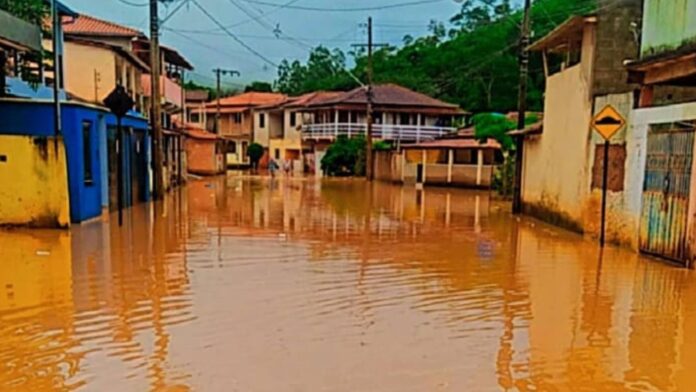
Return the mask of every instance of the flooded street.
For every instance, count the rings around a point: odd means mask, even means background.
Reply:
[[[696,275],[613,247],[602,254],[593,242],[532,220],[512,218],[506,205],[491,201],[485,192],[430,188],[419,194],[415,189],[345,180],[318,182],[306,179],[272,181],[232,176],[192,182],[160,206],[142,205],[126,212],[124,228],[119,229],[115,219],[75,227],[70,231],[0,231],[0,391],[9,391],[491,391],[651,391],[696,391]]]

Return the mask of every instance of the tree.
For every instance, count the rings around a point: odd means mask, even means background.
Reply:
[[[280,92],[291,95],[299,95],[314,91],[344,89],[355,87],[355,83],[348,75],[345,71],[345,54],[339,49],[330,50],[322,45],[312,50],[305,65],[296,60],[291,63],[283,59],[278,68],[278,76],[275,82],[275,88]]]
[[[244,92],[273,92],[273,87],[271,83],[259,81],[254,81],[245,87]]]
[[[247,155],[251,162],[252,167],[254,170],[258,169],[260,162],[265,152],[263,146],[257,143],[252,143],[247,150]]]
[[[49,15],[50,11],[47,1],[41,0],[0,0],[0,9],[36,25],[42,25],[45,17]]]

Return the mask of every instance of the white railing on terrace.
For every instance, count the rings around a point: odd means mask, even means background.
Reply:
[[[455,132],[456,128],[450,127],[407,125],[378,124],[373,124],[373,137],[377,139],[390,140],[398,140],[408,142],[420,142],[435,139],[446,135]],[[320,124],[306,124],[302,126],[302,135],[303,139],[333,139],[339,136],[343,136],[352,137],[366,134],[367,125],[364,123],[324,123]]]

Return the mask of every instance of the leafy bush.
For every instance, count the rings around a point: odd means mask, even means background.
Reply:
[[[340,176],[365,175],[365,145],[366,141],[364,137],[347,138],[346,136],[339,136],[333,144],[328,149],[321,162],[321,167],[324,172],[331,176]]]
[[[339,136],[333,144],[328,149],[321,162],[321,170],[331,176],[364,176],[366,173],[366,138],[362,136],[351,138],[344,136]],[[391,145],[387,142],[383,141],[373,141],[373,151],[391,150]]]
[[[257,143],[252,143],[247,150],[247,155],[251,162],[253,168],[258,168],[258,165],[264,154],[264,147]]]

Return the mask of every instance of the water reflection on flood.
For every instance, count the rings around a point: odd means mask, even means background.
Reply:
[[[532,391],[696,390],[696,287],[693,273],[648,260],[622,250],[608,249],[602,255],[593,243],[533,221],[511,217],[504,205],[490,201],[487,193],[430,188],[421,194],[413,189],[345,180],[320,183],[307,179],[277,180],[230,177],[194,182],[159,206],[141,206],[128,212],[122,230],[113,223],[93,223],[74,228],[70,233],[43,231],[0,231],[0,390],[173,391],[361,391],[507,390]]]

